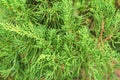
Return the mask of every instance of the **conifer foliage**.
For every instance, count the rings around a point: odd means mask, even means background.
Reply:
[[[116,4],[115,0],[0,0],[0,80],[106,80],[110,79],[111,80],[116,80],[119,78],[115,74],[115,69],[120,67],[119,63],[120,57],[120,13],[119,8],[114,4]]]

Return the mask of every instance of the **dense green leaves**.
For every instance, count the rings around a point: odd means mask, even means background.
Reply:
[[[95,80],[107,80],[108,78],[112,79],[117,80],[117,77],[114,72],[114,68],[119,67],[120,51],[119,47],[120,45],[120,12],[116,8],[114,4],[114,0],[74,0],[1,0],[0,3],[0,78],[3,80],[61,80],[86,80],[86,79],[90,80],[94,79]],[[117,62],[114,65],[113,62]]]

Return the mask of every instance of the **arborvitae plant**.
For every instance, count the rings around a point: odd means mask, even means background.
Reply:
[[[119,68],[120,52],[120,13],[118,7],[116,7],[114,0],[0,0],[0,79],[3,80],[109,80],[107,79],[113,80],[117,80],[118,78],[115,73],[115,68]]]

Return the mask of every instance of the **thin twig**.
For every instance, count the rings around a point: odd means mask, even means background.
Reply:
[[[100,44],[101,41],[102,43],[103,38],[103,34],[105,30],[104,29],[104,21],[102,19],[101,30],[100,35],[98,40],[98,44]]]

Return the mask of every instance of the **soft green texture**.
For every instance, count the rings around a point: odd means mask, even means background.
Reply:
[[[113,80],[118,80],[114,72],[115,67],[112,62],[114,61],[119,65],[120,56],[120,12],[116,8],[114,4],[114,0],[35,0],[0,0],[0,76],[1,80],[79,80],[77,79],[84,80],[88,79],[91,80],[94,78],[96,80],[107,80],[109,76],[109,78]]]

